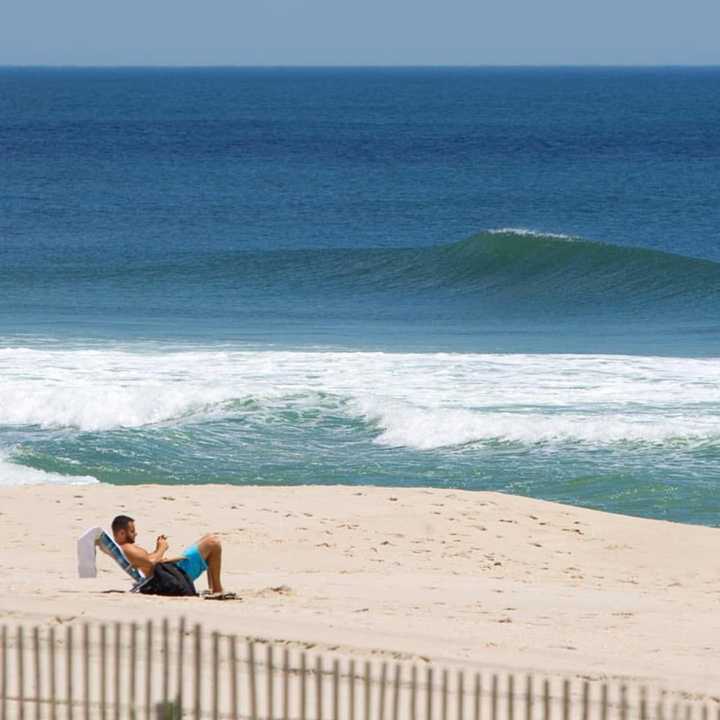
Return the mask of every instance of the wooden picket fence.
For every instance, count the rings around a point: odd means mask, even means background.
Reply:
[[[361,659],[336,653],[316,654],[299,647],[203,631],[199,624],[189,629],[183,619],[175,628],[166,620],[159,624],[68,625],[61,628],[0,628],[0,720],[178,720],[182,718],[222,720],[644,720],[720,720],[720,708],[700,700],[686,701],[659,692],[652,698],[642,685],[474,671],[460,667],[448,668],[429,663]]]

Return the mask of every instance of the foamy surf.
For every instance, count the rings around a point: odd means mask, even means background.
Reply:
[[[0,487],[7,487],[23,485],[32,485],[55,484],[78,485],[95,484],[99,481],[94,477],[82,475],[76,476],[50,472],[18,464],[12,461],[12,453],[0,453]]]

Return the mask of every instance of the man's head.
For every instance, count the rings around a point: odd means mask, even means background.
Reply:
[[[114,538],[117,543],[121,545],[127,543],[134,543],[136,536],[136,532],[134,524],[134,519],[125,515],[118,515],[113,519],[111,527]]]

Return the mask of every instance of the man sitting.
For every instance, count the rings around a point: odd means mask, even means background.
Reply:
[[[199,539],[197,543],[184,550],[181,556],[167,558],[165,555],[169,546],[166,535],[161,535],[157,538],[155,550],[150,552],[135,544],[136,532],[134,519],[124,515],[119,515],[113,519],[111,528],[115,541],[122,549],[130,563],[147,577],[152,576],[156,564],[163,562],[172,562],[185,571],[193,582],[207,570],[209,589],[212,594],[222,594],[223,590],[220,577],[222,549],[221,542],[217,536],[208,534]]]

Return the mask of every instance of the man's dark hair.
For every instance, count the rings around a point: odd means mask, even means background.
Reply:
[[[129,523],[134,522],[134,519],[128,516],[124,515],[118,515],[113,519],[111,527],[113,534],[117,534],[120,530],[127,530]]]

